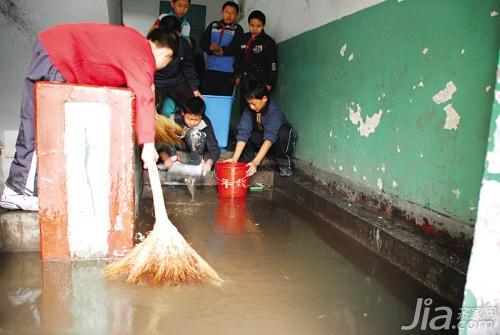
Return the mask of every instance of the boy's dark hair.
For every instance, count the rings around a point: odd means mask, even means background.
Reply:
[[[236,2],[232,1],[227,1],[227,3],[226,1],[222,7],[222,11],[223,10],[228,6],[230,6],[236,9],[237,14],[239,14],[239,10],[240,8],[238,4]]]
[[[267,24],[266,23],[266,17],[264,13],[258,10],[253,10],[249,15],[248,20],[248,22],[249,24],[252,19],[257,19],[262,22],[263,25]]]
[[[168,29],[161,27],[155,29],[148,33],[147,38],[150,41],[155,43],[161,47],[167,47],[172,49],[174,58],[177,53],[179,47],[180,39],[177,33],[168,30]]]
[[[175,3],[179,0],[172,0],[173,3]],[[189,4],[191,4],[191,0],[187,0],[189,1]]]
[[[161,19],[159,26],[160,27],[167,29],[168,31],[180,33],[181,31],[181,22],[175,16],[171,15],[167,15]]]
[[[183,107],[183,112],[185,113],[197,115],[203,115],[205,111],[206,107],[206,106],[202,98],[198,97],[192,97],[188,99],[187,100]]]
[[[266,86],[264,82],[258,81],[250,81],[248,84],[245,94],[245,98],[246,100],[251,99],[261,99],[265,96],[268,96],[269,93]]]

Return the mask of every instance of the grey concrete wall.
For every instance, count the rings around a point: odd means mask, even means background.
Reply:
[[[72,0],[0,0],[0,79],[2,77],[0,93],[0,148],[5,147],[0,158],[0,192],[3,186],[14,150],[14,146],[19,124],[19,104],[23,79],[30,63],[33,43],[38,33],[42,30],[50,26],[61,23],[85,21],[102,22],[108,22],[108,9],[106,0],[94,0],[90,1]]]
[[[381,2],[383,0],[316,0],[312,1],[268,0],[253,0],[249,1],[244,1],[243,12],[244,19],[239,22],[247,32],[248,28],[246,19],[251,12],[256,9],[263,11],[267,17],[266,30],[277,42],[281,42],[285,40],[343,17],[357,12]]]

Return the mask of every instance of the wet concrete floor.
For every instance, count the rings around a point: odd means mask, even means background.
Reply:
[[[108,281],[103,276],[104,261],[93,261],[66,263],[49,262],[42,265],[38,253],[18,254],[0,254],[0,334],[214,334],[256,334],[291,335],[337,334],[341,335],[360,334],[376,335],[424,333],[413,331],[402,331],[400,326],[412,324],[417,297],[431,298],[432,294],[380,259],[329,228],[325,223],[317,222],[279,191],[265,191],[249,194],[247,201],[218,200],[215,189],[210,188],[198,190],[193,201],[185,188],[179,187],[165,191],[167,210],[172,221],[191,244],[219,273],[225,280],[220,286],[211,283],[172,287],[154,288],[129,285],[121,281]],[[138,225],[139,232],[150,230],[154,221],[151,199],[143,199]]]

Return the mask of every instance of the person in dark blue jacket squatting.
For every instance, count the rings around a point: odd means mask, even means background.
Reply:
[[[233,157],[226,161],[233,162],[246,162],[248,167],[247,175],[250,176],[256,173],[258,167],[265,156],[270,153],[278,165],[280,177],[291,176],[293,167],[292,156],[297,138],[297,134],[277,105],[269,96],[265,83],[261,82],[251,82],[246,92],[245,97],[248,104],[243,113],[237,127],[237,134],[236,138],[237,142]]]

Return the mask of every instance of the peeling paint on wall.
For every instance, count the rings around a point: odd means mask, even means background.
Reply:
[[[500,174],[500,145],[497,144],[500,143],[500,116],[498,116],[496,120],[496,128],[495,132],[493,136],[494,140],[494,143],[497,143],[492,150],[487,153],[487,155],[486,159],[488,163],[487,169],[488,173],[495,174]]]
[[[341,47],[340,52],[340,54],[343,58],[347,49],[347,44],[345,44]]]
[[[425,48],[422,50],[422,54],[426,55],[428,53],[429,49],[427,48]]]
[[[377,186],[379,190],[382,190],[383,188],[383,182],[381,178],[378,178],[377,181]]]
[[[490,14],[491,17],[494,17],[498,15],[499,13],[495,11],[497,10],[493,10]]]
[[[460,122],[460,116],[456,111],[452,105],[451,103],[444,108],[444,110],[447,116],[445,122],[443,129],[452,130],[457,130]]]
[[[451,191],[456,197],[458,199],[460,196],[460,191],[459,189],[455,189]]]
[[[489,86],[486,86],[485,91],[488,92],[491,90],[491,85],[487,85]]]
[[[457,88],[453,82],[454,81],[449,81],[444,89],[439,92],[433,97],[433,101],[437,104],[441,104],[451,100],[454,94],[457,90]]]
[[[395,188],[398,186],[398,183],[395,181],[392,182],[392,187]]]
[[[383,113],[382,109],[378,112],[371,116],[366,116],[366,120],[364,122],[361,115],[362,110],[358,103],[356,106],[356,112],[350,107],[348,107],[349,111],[349,118],[351,122],[355,125],[359,124],[358,131],[362,137],[363,136],[368,137],[372,133],[374,133],[379,124]]]
[[[349,56],[348,61],[350,62],[354,60],[354,53],[351,53]]]

